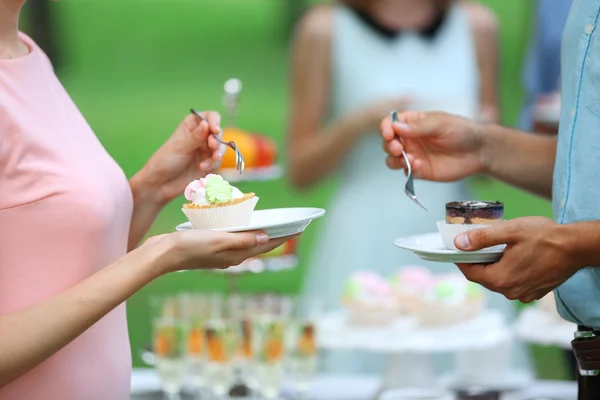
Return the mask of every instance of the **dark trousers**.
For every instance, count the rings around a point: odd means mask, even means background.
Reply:
[[[600,376],[581,376],[578,371],[577,375],[578,377],[578,400],[600,400]]]
[[[593,333],[593,335],[585,337],[579,337],[572,341],[572,346],[577,364],[578,400],[600,400],[600,375],[594,376],[581,375],[580,369],[589,370],[600,370],[600,332],[580,326],[578,329],[578,334],[584,332]]]

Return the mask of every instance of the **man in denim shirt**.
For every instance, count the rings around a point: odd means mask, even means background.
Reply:
[[[439,181],[451,181],[482,173],[553,200],[555,220],[539,217],[529,217],[510,220],[493,227],[471,231],[455,238],[456,246],[465,251],[473,251],[499,244],[508,244],[500,262],[489,265],[460,264],[459,268],[467,278],[509,298],[529,302],[540,298],[555,289],[558,310],[564,318],[579,325],[573,345],[579,365],[580,399],[600,399],[600,268],[600,200],[600,27],[600,0],[574,0],[562,40],[562,109],[558,137],[530,134],[491,124],[483,124],[442,113],[407,112],[400,115],[400,122],[393,125],[387,117],[381,128],[389,168],[406,169],[401,152],[405,148],[417,178]]]

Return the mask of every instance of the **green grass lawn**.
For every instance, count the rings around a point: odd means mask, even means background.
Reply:
[[[283,15],[283,0],[205,0],[201,2],[178,0],[146,1],[64,0],[53,4],[52,14],[56,19],[61,47],[65,60],[58,74],[105,146],[130,176],[141,167],[152,152],[168,137],[190,108],[221,110],[222,85],[229,77],[238,77],[245,83],[238,123],[244,128],[264,133],[274,138],[283,151],[288,101],[287,68],[289,52]],[[518,75],[527,35],[531,6],[520,0],[486,0],[496,10],[502,21],[502,102],[506,123],[512,123],[520,106],[521,91]],[[141,291],[128,302],[129,324],[135,366],[141,366],[137,351],[150,340],[147,300],[151,294],[175,292],[181,290],[225,290],[228,282],[224,276],[210,273],[184,272],[163,277]],[[309,193],[295,193],[284,180],[252,184],[251,189],[262,197],[259,208],[295,206],[326,206],[328,197],[335,185],[333,181],[326,182]],[[508,217],[527,215],[551,215],[548,203],[495,183],[483,181],[475,184],[481,197],[506,201]],[[303,276],[309,265],[301,261],[301,267],[292,271],[241,277],[239,284],[242,291],[265,291],[296,292],[301,288]],[[181,199],[166,208],[152,229],[152,234],[168,232],[185,219],[180,210]],[[320,222],[316,221],[302,238],[299,253],[304,262],[319,231]],[[250,189],[249,184],[241,184],[241,190]],[[285,154],[282,150],[281,157],[285,164]]]

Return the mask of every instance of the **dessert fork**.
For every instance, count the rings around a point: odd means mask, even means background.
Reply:
[[[222,131],[219,129],[218,135],[214,135],[218,142],[227,146],[235,151],[236,157],[235,155],[236,161],[236,168],[240,175],[243,174],[245,163],[244,158],[241,152],[238,148],[234,141],[230,141],[228,142],[221,139],[222,135]],[[201,121],[205,121],[201,114],[192,108],[190,109],[191,113],[198,117]]]
[[[415,193],[414,187],[413,178],[412,168],[406,153],[403,148],[402,154],[406,163],[408,172],[407,177],[407,181],[405,187],[405,193],[411,200],[422,208],[426,211],[428,211],[419,201]],[[392,123],[398,122],[398,112],[394,110],[390,112]]]

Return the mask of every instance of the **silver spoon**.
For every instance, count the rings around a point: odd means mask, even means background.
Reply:
[[[226,142],[221,139],[222,133],[220,129],[218,135],[214,135],[217,141],[227,146],[236,152],[236,168],[241,175],[243,172],[245,167],[245,163],[244,158],[241,152],[233,141]],[[190,109],[191,113],[198,117],[201,121],[205,121],[201,114],[192,108]]]
[[[419,201],[415,193],[413,179],[412,168],[406,153],[403,148],[402,154],[408,169],[407,180],[405,187],[405,193],[411,200],[422,208],[426,211],[428,211]],[[390,113],[393,124],[398,121],[398,112],[394,110]]]

